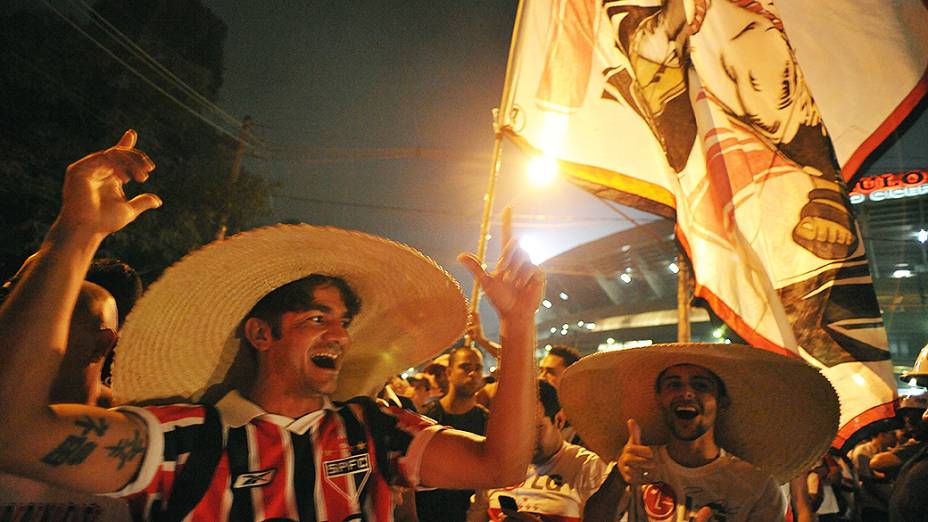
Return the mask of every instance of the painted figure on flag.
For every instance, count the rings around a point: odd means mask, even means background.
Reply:
[[[686,66],[698,67],[703,90],[696,96],[721,108],[729,119],[716,129],[719,134],[714,142],[725,151],[752,149],[745,165],[755,177],[789,161],[808,174],[815,187],[809,194],[792,234],[795,243],[824,259],[845,259],[855,250],[858,240],[856,230],[832,156],[829,141],[817,109],[771,2],[764,4],[751,0],[715,0],[709,21],[725,36],[706,40],[699,53],[688,54],[686,45],[700,32],[709,12],[709,0],[695,0],[695,18],[688,25],[683,0],[671,0],[664,8],[627,6],[620,2],[604,2],[605,7],[616,28],[618,45],[629,57],[636,82],[623,66],[606,72],[607,93],[612,89],[646,120],[662,144],[669,163],[678,172],[684,167],[695,139],[695,122],[691,112],[692,127],[683,133],[668,129],[680,123],[679,111],[692,111],[686,83]],[[709,162],[710,171],[726,170],[725,166]],[[670,104],[680,106],[665,110]]]
[[[675,174],[678,223],[688,222],[684,229],[698,277],[700,263],[715,263],[697,243],[717,246],[719,252],[734,252],[738,260],[731,269],[745,274],[731,295],[754,293],[753,303],[772,303],[752,320],[743,309],[738,312],[755,331],[766,315],[791,326],[794,343],[825,368],[848,362],[889,360],[878,307],[858,231],[824,124],[785,33],[772,0],[665,0],[661,2],[618,0],[560,0],[535,100],[543,109],[570,113],[586,103],[588,74],[576,69],[588,68],[599,32],[608,27],[622,59],[603,71],[601,97],[631,109],[646,123]],[[609,24],[601,24],[597,16],[605,16]],[[705,165],[690,165],[694,158]]]

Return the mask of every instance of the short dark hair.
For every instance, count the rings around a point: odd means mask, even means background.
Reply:
[[[552,346],[548,353],[548,354],[557,356],[562,358],[565,368],[570,366],[582,357],[580,353],[574,348],[568,345],[561,344],[557,344]]]
[[[454,367],[457,352],[464,351],[479,353],[482,359],[482,353],[478,350],[470,346],[463,345],[452,348],[449,353],[448,362],[448,368],[450,369]]]
[[[538,384],[539,400],[543,407],[545,416],[554,422],[556,414],[560,411],[561,407],[559,401],[556,389],[550,384],[544,380],[538,379]]]
[[[307,311],[314,305],[313,295],[315,290],[322,287],[333,287],[338,290],[347,310],[348,318],[354,317],[360,312],[361,300],[347,282],[337,277],[318,274],[312,274],[306,277],[288,283],[270,292],[261,299],[243,319],[242,324],[249,318],[253,317],[264,320],[270,325],[272,335],[276,338],[281,337],[281,318],[285,313]]]
[[[449,390],[449,386],[447,372],[447,367],[438,363],[433,362],[427,365],[422,371],[431,375],[435,378],[436,383],[443,394],[443,395],[447,394]]]
[[[138,273],[128,264],[118,259],[112,258],[101,258],[93,261],[86,276],[86,281],[97,284],[107,290],[115,299],[118,311],[119,323],[121,326],[142,292],[142,280]]]
[[[724,381],[714,372],[709,369],[697,364],[679,363],[681,364],[674,364],[663,369],[658,375],[654,384],[656,393],[660,393],[660,382],[662,377],[667,370],[673,367],[686,365],[691,366],[696,366],[702,368],[708,372],[715,382],[718,390],[718,398],[728,398],[726,387]]]

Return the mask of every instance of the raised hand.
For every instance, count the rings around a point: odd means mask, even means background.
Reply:
[[[127,201],[122,186],[131,181],[144,182],[155,167],[154,163],[142,152],[135,149],[137,135],[134,130],[128,130],[115,146],[91,154],[69,165],[67,169],[62,197],[62,205],[58,218],[58,225],[102,236],[118,231],[145,211],[161,206],[161,200],[154,194],[142,194]]]
[[[641,444],[641,428],[634,419],[628,419],[627,424],[629,437],[618,459],[618,468],[625,482],[629,484],[641,484],[651,482],[655,479],[650,476],[655,470],[654,456],[651,448]]]
[[[511,226],[511,209],[504,210],[501,239],[504,246],[494,271],[489,273],[483,268],[474,254],[462,254],[457,258],[474,276],[500,317],[532,317],[539,305],[544,292],[544,276],[540,269],[532,263],[528,255],[512,237]]]

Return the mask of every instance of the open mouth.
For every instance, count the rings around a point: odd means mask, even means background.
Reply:
[[[679,418],[683,420],[691,420],[695,418],[699,413],[696,407],[692,406],[680,406],[674,409],[674,414]]]
[[[336,369],[336,363],[338,356],[335,354],[321,353],[312,356],[311,359],[312,363],[316,366],[323,369]]]

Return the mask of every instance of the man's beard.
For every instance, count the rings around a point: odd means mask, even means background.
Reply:
[[[705,419],[700,419],[694,426],[685,433],[680,432],[677,422],[679,419],[673,411],[664,410],[662,413],[665,421],[676,439],[683,441],[690,442],[694,441],[698,439],[708,432],[708,428],[705,423]],[[699,415],[703,415],[701,411]]]
[[[700,421],[695,427],[686,434],[679,432],[676,425],[672,424],[671,429],[677,439],[688,442],[695,441],[705,434],[708,430],[704,423]]]

